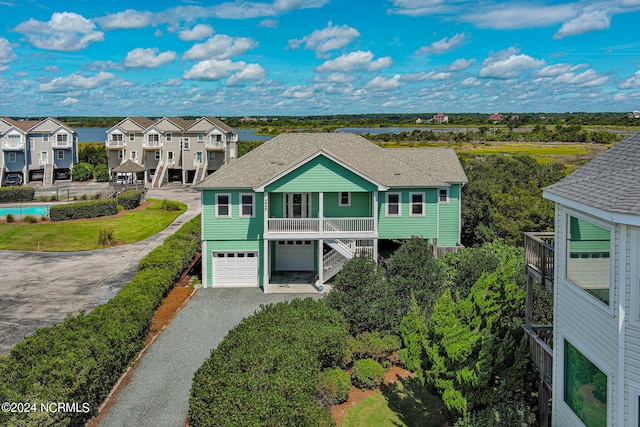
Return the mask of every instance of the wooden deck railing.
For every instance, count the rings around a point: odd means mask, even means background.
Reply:
[[[269,218],[267,222],[268,232],[275,233],[338,233],[342,232],[355,233],[365,233],[374,231],[374,222],[373,218],[361,217],[363,218],[324,218],[321,225],[319,218]]]
[[[545,388],[551,393],[552,388],[553,364],[553,352],[551,348],[538,334],[538,332],[548,331],[552,331],[552,326],[534,325],[529,329],[523,325],[523,328],[529,339],[532,366],[540,376]]]
[[[554,232],[524,232],[525,239],[524,243],[525,255],[525,266],[527,273],[535,278],[539,282],[549,289],[553,289],[554,257]]]

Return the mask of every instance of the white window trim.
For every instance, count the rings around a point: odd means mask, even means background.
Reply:
[[[215,151],[209,151],[208,154],[208,160],[211,161],[215,161]]]
[[[204,133],[198,133],[197,136],[197,142],[204,142]]]
[[[426,204],[425,202],[426,196],[424,192],[413,192],[409,193],[409,216],[414,217],[422,217],[426,216]],[[414,214],[413,211],[414,202],[413,201],[413,196],[415,195],[419,195],[422,197],[421,208],[421,213],[419,214]]]
[[[561,239],[562,251],[562,263],[560,275],[562,281],[568,285],[574,292],[601,309],[607,311],[612,317],[614,314],[615,303],[614,299],[615,295],[614,291],[616,286],[615,279],[615,226],[580,212],[565,208],[562,213],[564,224],[564,234]],[[585,290],[567,277],[567,238],[569,231],[569,224],[568,217],[573,216],[610,231],[610,249],[609,254],[610,272],[609,303],[607,304]],[[556,242],[556,250],[558,250],[558,242]]]
[[[13,163],[17,161],[17,154],[14,152],[9,152],[8,155],[8,160],[6,161]],[[12,158],[13,156],[13,160]]]
[[[125,151],[123,149],[119,149],[121,150],[118,150],[118,159],[121,160],[125,158]]]
[[[156,161],[161,160],[161,154],[160,150],[155,150],[154,153],[154,158]]]
[[[285,218],[294,218],[286,216],[288,212],[287,197],[291,198],[293,194],[302,194],[302,211],[307,215],[301,218],[312,218],[313,208],[312,206],[313,200],[312,194],[308,192],[303,193],[297,192],[291,192],[287,193],[283,193],[283,214]],[[308,200],[308,206],[306,205]]]
[[[218,218],[231,218],[232,216],[232,194],[230,193],[216,193],[215,198],[215,217]],[[223,196],[227,196],[228,198],[228,214],[226,215],[219,215],[219,212],[218,207],[220,206],[219,199],[219,198]]]
[[[29,141],[29,150],[34,150],[35,148],[35,140],[34,138],[30,138]],[[45,142],[47,142],[46,140]]]
[[[172,134],[170,133],[166,133],[165,135],[165,139],[167,142],[171,142],[172,140]]]
[[[640,384],[632,382],[630,382],[629,386],[628,397],[631,401],[629,405],[629,419],[634,421],[630,422],[630,426],[638,426],[637,421],[639,417],[640,411]]]
[[[628,279],[630,282],[630,308],[629,306],[631,324],[636,327],[640,327],[640,266],[637,262],[640,256],[640,231],[633,229],[635,230],[631,230],[631,238],[629,243],[630,247],[631,267],[630,276]]]
[[[443,204],[449,204],[450,202],[450,193],[449,188],[442,188],[438,189],[438,203]],[[440,199],[440,195],[441,191],[446,191],[446,199],[445,201],[441,201]]]
[[[130,159],[133,161],[137,162],[138,158],[138,151],[136,150],[131,150],[130,153]]]
[[[343,206],[348,207],[346,206],[351,206],[351,192],[339,192],[338,195],[338,206]],[[345,194],[347,195],[347,203],[343,203],[342,200],[342,195]]]
[[[42,141],[48,143],[49,141],[49,134],[43,134]]]
[[[56,158],[59,160],[63,160],[65,158],[64,154],[64,150],[56,150]]]
[[[254,218],[256,209],[255,202],[255,194],[253,193],[240,193],[239,196],[239,217],[242,218]],[[244,205],[242,201],[243,196],[250,196],[251,198],[251,208],[252,210],[251,215],[247,215],[243,214],[243,209]]]
[[[135,133],[129,133],[129,140],[130,142],[134,142],[135,140]]]
[[[402,215],[402,193],[400,192],[387,192],[385,195],[385,216],[390,217],[401,217]],[[398,197],[398,213],[396,214],[390,214],[389,211],[389,197],[392,195],[397,195]]]

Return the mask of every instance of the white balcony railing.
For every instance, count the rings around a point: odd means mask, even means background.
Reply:
[[[60,141],[54,140],[52,143],[53,148],[72,148],[72,142],[68,140],[66,141]]]
[[[106,143],[106,147],[109,148],[121,148],[126,147],[126,144],[124,140],[107,140]]]
[[[222,149],[225,148],[225,142],[221,141],[207,141],[206,144],[206,148],[218,149]]]
[[[14,141],[2,141],[2,146],[4,150],[22,150],[26,147],[24,142]]]
[[[328,234],[345,232],[350,233],[370,233],[374,231],[374,218],[323,218],[322,225],[319,218],[269,218],[267,224],[268,229],[267,232],[272,233],[321,233]]]
[[[143,148],[156,149],[162,148],[163,147],[163,143],[160,141],[153,141],[143,140],[142,144]]]

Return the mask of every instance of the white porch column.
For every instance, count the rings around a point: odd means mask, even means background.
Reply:
[[[323,269],[324,271],[323,260],[323,239],[319,239],[318,242],[318,286],[323,286],[324,278]]]
[[[263,219],[264,223],[263,228],[263,237],[268,231],[268,227],[269,207],[268,192],[264,190],[263,197]]]
[[[374,221],[374,230],[373,230],[376,234],[378,231],[378,192],[377,190],[373,192],[373,198],[372,209]]]
[[[376,238],[377,239],[373,239],[373,258],[376,263],[378,262],[378,239]]]
[[[323,192],[319,192],[319,211],[318,215],[319,223],[319,232],[322,234],[324,231],[324,212],[323,214],[324,206],[324,194]]]
[[[262,260],[263,264],[263,291],[265,294],[268,293],[269,277],[269,241],[263,238],[263,256]]]

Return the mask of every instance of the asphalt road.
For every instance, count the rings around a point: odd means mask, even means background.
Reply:
[[[0,354],[5,354],[26,336],[33,334],[37,329],[59,323],[69,313],[76,314],[83,310],[87,312],[109,300],[135,275],[138,263],[146,254],[159,245],[181,225],[200,213],[200,193],[188,187],[169,185],[165,188],[149,190],[147,198],[179,200],[188,204],[188,210],[163,231],[143,241],[133,244],[85,252],[42,252],[0,251]]]

